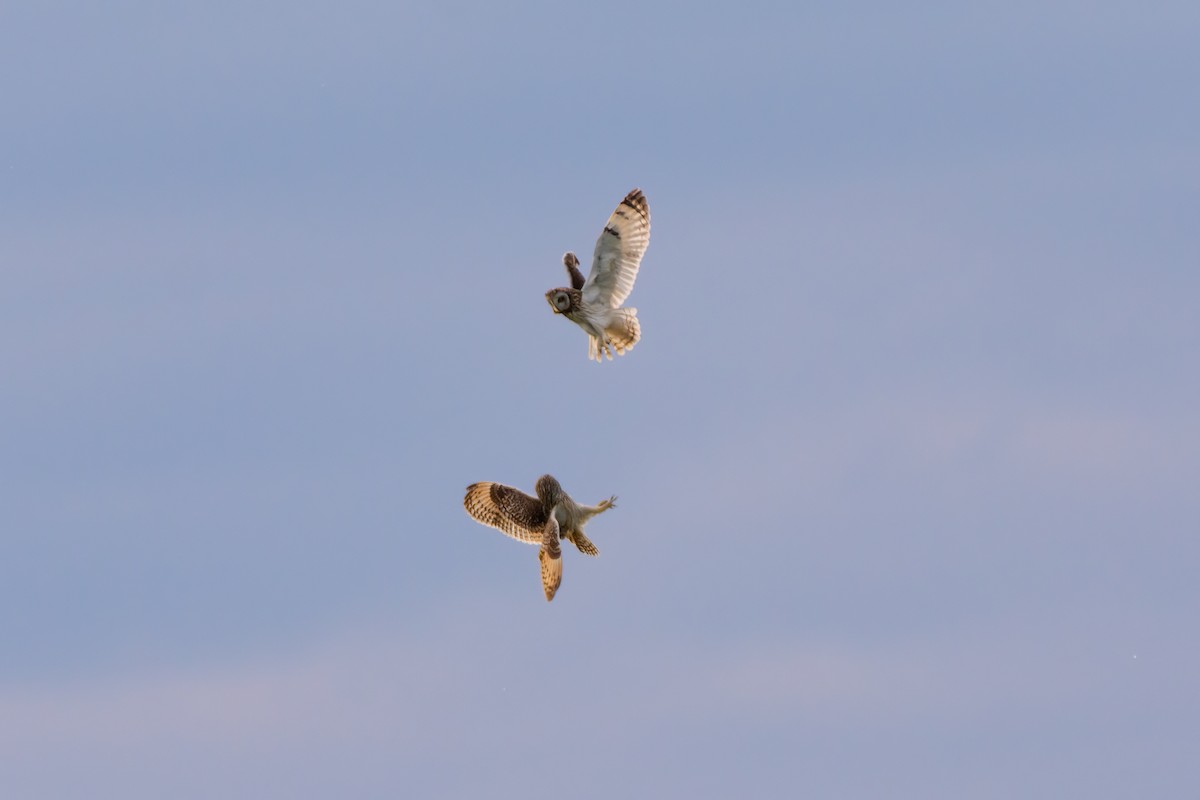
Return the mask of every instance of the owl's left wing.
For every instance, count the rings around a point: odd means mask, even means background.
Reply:
[[[597,241],[590,272],[582,291],[584,302],[610,308],[620,307],[632,290],[642,258],[648,246],[650,230],[650,215],[647,201],[640,189],[634,189],[624,198],[610,217]]]
[[[499,530],[512,538],[531,544],[539,544],[543,542],[548,513],[539,499],[526,494],[512,487],[490,482],[479,482],[468,486],[463,507],[476,521]]]
[[[554,514],[550,513],[543,530],[542,546],[539,551],[538,556],[541,568],[541,575],[544,592],[547,601],[552,601],[562,581],[562,569],[561,548],[559,543],[560,529]]]

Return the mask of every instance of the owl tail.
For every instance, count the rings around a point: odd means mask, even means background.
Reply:
[[[552,601],[562,581],[562,566],[561,551],[556,547],[553,555],[549,554],[546,547],[542,547],[539,551],[538,556],[541,566],[541,575],[546,601]]]
[[[593,336],[591,340],[589,356],[597,361],[601,361],[601,353],[612,360],[612,354],[609,348],[616,351],[618,355],[623,355],[639,341],[641,333],[636,308],[620,308],[612,311],[610,320],[604,330],[605,342],[600,342]]]

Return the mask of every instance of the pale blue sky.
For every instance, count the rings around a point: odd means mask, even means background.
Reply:
[[[6,798],[549,797],[1123,798],[1191,796],[1200,786],[1199,585],[1200,229],[1200,12],[1193,3],[762,4],[702,9],[686,4],[291,3],[25,3],[0,9],[0,487],[0,794]],[[563,282],[562,251],[588,253],[608,212],[635,185],[650,198],[654,233],[632,298],[644,340],[617,363],[589,363],[585,335],[550,312],[542,293]],[[553,605],[541,598],[535,552],[471,521],[460,507],[465,485],[483,479],[529,488],[546,471],[585,503],[618,494],[619,507],[588,526],[600,558],[566,552],[564,584]]]

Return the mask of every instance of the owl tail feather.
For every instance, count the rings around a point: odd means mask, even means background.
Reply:
[[[599,362],[602,354],[612,360],[613,356],[610,347],[619,355],[623,355],[635,345],[640,339],[641,333],[636,308],[621,308],[612,311],[610,320],[604,330],[605,342],[600,342],[593,336],[590,341],[589,356]]]
[[[539,551],[538,556],[541,566],[541,574],[544,592],[547,601],[552,601],[562,581],[562,565],[561,552],[555,547],[556,552],[552,555],[547,552],[547,548],[543,547]]]

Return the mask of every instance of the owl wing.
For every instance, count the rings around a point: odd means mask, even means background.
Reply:
[[[553,513],[550,513],[543,529],[542,545],[538,554],[541,570],[542,584],[547,601],[552,601],[562,581],[562,567],[561,550],[559,542],[560,529]]]
[[[620,203],[610,217],[596,244],[590,273],[582,290],[583,302],[609,308],[620,307],[633,289],[642,257],[648,246],[650,230],[650,215],[647,201],[640,189],[633,189]]]
[[[583,289],[586,281],[582,273],[579,268],[579,259],[572,251],[564,254],[563,261],[571,282],[572,288],[579,290]]]
[[[530,544],[543,544],[548,514],[540,500],[509,486],[488,482],[479,482],[468,486],[463,505],[468,514],[480,523],[497,529],[511,537]]]
[[[583,531],[578,529],[568,534],[567,538],[574,543],[578,550],[583,553],[590,556],[598,556],[599,552],[597,547],[584,535]]]

